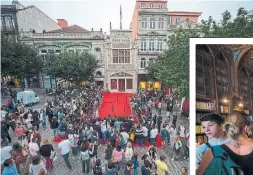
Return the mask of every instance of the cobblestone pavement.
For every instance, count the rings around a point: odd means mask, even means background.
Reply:
[[[81,161],[79,156],[73,156],[71,152],[69,158],[69,159],[72,166],[72,170],[69,170],[64,161],[57,147],[59,145],[56,143],[52,143],[53,146],[57,153],[57,158],[56,162],[53,163],[54,168],[50,171],[50,175],[63,175],[74,174],[79,175],[77,174],[82,174]],[[164,148],[166,149],[158,149],[158,156],[163,155],[167,156],[166,157],[166,164],[168,165],[169,175],[180,175],[181,170],[183,166],[187,167],[189,170],[189,161],[183,160],[175,161],[171,161],[172,155],[172,149],[168,148]],[[42,140],[46,138],[52,140],[53,138],[53,133],[49,126],[49,123],[47,123],[47,127],[45,130],[41,128]],[[98,155],[104,167],[105,160],[104,158],[105,156],[104,152],[105,150],[105,146],[100,146],[98,149]],[[148,148],[135,148],[135,151],[138,152],[139,156],[139,160],[140,166],[144,163],[143,162],[140,158],[141,156],[147,152]],[[51,97],[45,96],[43,95],[44,100],[37,104],[32,108],[36,109],[40,109],[44,107],[44,102],[47,99],[53,98]],[[183,122],[186,126],[188,129],[189,125],[189,121],[187,118],[179,116],[178,119],[177,124]],[[12,138],[12,144],[17,141],[17,139],[14,135],[13,131],[10,128],[9,132]],[[165,112],[166,111],[162,110],[162,115],[165,116]],[[6,100],[2,98],[1,100],[2,104]],[[139,173],[137,174],[141,174],[140,169],[138,167]],[[123,175],[122,171],[119,175]],[[124,168],[123,164],[122,166],[122,170]],[[92,174],[91,171],[90,174]]]

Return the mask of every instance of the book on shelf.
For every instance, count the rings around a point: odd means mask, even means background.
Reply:
[[[221,113],[230,113],[230,107],[228,106],[222,106],[221,104],[220,109]]]
[[[212,110],[216,110],[216,108],[215,103],[211,102],[196,102],[196,107],[197,109]]]
[[[201,125],[196,125],[196,134],[200,134],[201,132]]]

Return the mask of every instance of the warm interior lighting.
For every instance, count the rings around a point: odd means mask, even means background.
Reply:
[[[229,102],[228,101],[228,100],[225,96],[223,99],[224,104],[225,103]]]
[[[238,106],[241,107],[243,107],[243,103],[241,102],[239,102]]]

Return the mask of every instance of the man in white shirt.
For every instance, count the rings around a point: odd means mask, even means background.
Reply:
[[[3,165],[4,161],[11,158],[11,156],[12,158],[11,153],[13,149],[12,146],[9,146],[1,147],[5,145],[1,143],[0,156],[1,154],[1,167],[5,167]]]
[[[142,127],[144,140],[143,141],[144,145],[147,145],[148,141],[148,130],[146,126],[145,125]]]
[[[70,169],[72,169],[72,167],[69,161],[69,153],[71,148],[71,144],[69,140],[68,139],[66,140],[61,141],[58,145],[58,149],[59,149],[64,160],[66,164],[69,168]]]
[[[158,129],[155,127],[153,127],[150,133],[150,139],[154,147],[155,145],[156,147],[156,137],[158,134]]]

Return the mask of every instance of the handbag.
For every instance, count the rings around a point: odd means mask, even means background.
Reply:
[[[23,147],[22,151],[22,155],[25,157],[29,155],[29,154]]]
[[[57,159],[56,152],[51,150],[50,159],[52,159],[54,161],[58,160]]]

